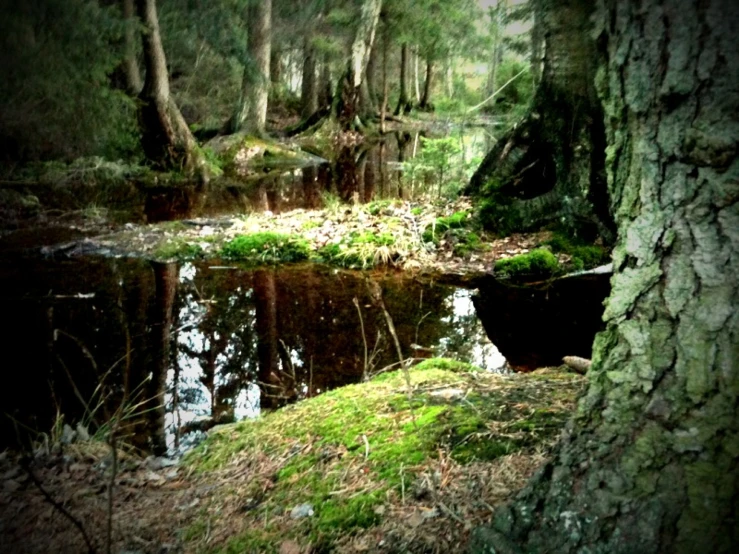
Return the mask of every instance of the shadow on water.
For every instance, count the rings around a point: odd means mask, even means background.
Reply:
[[[73,425],[81,421],[95,429],[125,398],[138,414],[126,427],[133,443],[147,451],[160,452],[180,446],[181,431],[201,430],[213,424],[240,419],[362,379],[398,361],[381,311],[371,303],[365,275],[316,267],[246,270],[193,265],[151,263],[138,260],[81,259],[72,261],[24,263],[0,266],[0,283],[5,314],[0,331],[6,381],[0,393],[3,409],[2,442],[8,444],[28,435],[27,430],[49,430],[58,413]],[[371,276],[382,288],[385,305],[394,320],[404,357],[452,356],[500,372],[505,361],[486,337],[472,304],[472,291],[438,284],[423,283],[395,274]]]

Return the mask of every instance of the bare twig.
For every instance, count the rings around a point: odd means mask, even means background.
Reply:
[[[366,380],[368,377],[368,348],[365,330],[363,318],[361,310],[358,299],[356,296],[353,298],[353,302],[357,310],[359,317],[364,347],[364,359],[363,376],[363,380]]]

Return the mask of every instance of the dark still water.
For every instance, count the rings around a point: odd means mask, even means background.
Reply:
[[[379,284],[385,306],[393,319],[404,357],[448,356],[476,364],[491,371],[506,371],[506,360],[487,335],[501,340],[500,349],[516,369],[529,370],[538,365],[553,365],[565,354],[587,356],[603,310],[563,312],[567,297],[547,305],[558,293],[536,296],[485,285],[480,292],[408,278],[398,274],[363,274],[310,266],[248,270],[203,264],[165,264],[136,260],[86,258],[66,261],[20,261],[0,264],[0,295],[4,309],[0,327],[3,381],[0,390],[2,446],[26,440],[32,431],[48,431],[59,413],[73,426],[81,421],[93,431],[125,401],[128,439],[143,450],[159,453],[180,449],[193,434],[216,424],[256,416],[261,412],[353,382],[399,362],[381,308],[372,303],[367,280]],[[578,286],[571,292],[582,302],[599,306],[608,286],[586,293]]]
[[[201,265],[158,264],[137,260],[83,259],[57,262],[21,262],[0,267],[0,283],[4,315],[0,329],[4,382],[0,393],[3,410],[3,442],[10,442],[26,428],[48,431],[57,412],[64,414],[67,422],[101,423],[125,396],[140,414],[132,428],[141,447],[162,452],[168,439],[173,448],[178,428],[196,428],[195,419],[207,418],[213,422],[232,421],[352,382],[398,361],[381,310],[371,303],[364,275],[316,267],[246,271]],[[385,306],[392,316],[405,357],[452,356],[496,370],[506,363],[488,339],[476,316],[469,290],[418,282],[395,275],[369,277],[381,285]]]

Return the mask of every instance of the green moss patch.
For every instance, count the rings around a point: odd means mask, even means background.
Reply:
[[[310,248],[308,242],[300,237],[271,232],[263,232],[238,236],[224,245],[221,251],[222,256],[228,259],[255,264],[268,264],[297,262],[307,260],[310,254]]]
[[[550,240],[543,243],[550,247],[553,252],[565,254],[571,256],[571,263],[574,270],[587,269],[599,266],[608,262],[610,257],[608,249],[603,246],[588,244],[582,241],[568,236],[559,232],[555,232]]]
[[[544,277],[556,274],[560,269],[558,260],[551,251],[543,248],[538,248],[528,253],[515,256],[510,258],[498,260],[495,265],[495,271],[497,275],[507,278],[532,277]]]
[[[552,444],[571,409],[584,379],[567,374],[550,374],[546,381],[529,379],[524,375],[505,377],[485,372],[479,368],[451,360],[431,359],[411,370],[412,395],[409,399],[403,375],[399,372],[388,373],[370,382],[347,386],[268,414],[257,420],[225,426],[211,433],[207,440],[184,460],[195,474],[219,483],[210,500],[220,513],[239,512],[239,528],[230,533],[217,527],[233,525],[227,518],[214,518],[204,527],[221,540],[208,543],[216,551],[277,551],[285,540],[330,552],[339,542],[386,523],[405,505],[428,502],[428,498],[417,483],[438,472],[437,467],[461,467],[511,454],[537,451]],[[193,544],[201,540],[204,526],[198,521],[192,523],[187,537]],[[309,505],[313,513],[305,517],[294,517],[303,505]],[[445,485],[441,482],[432,486],[442,490]]]

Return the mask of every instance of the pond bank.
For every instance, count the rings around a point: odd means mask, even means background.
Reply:
[[[495,375],[458,362],[433,358],[411,370],[411,393],[401,372],[384,373],[368,383],[348,386],[276,411],[259,419],[215,428],[206,442],[184,458],[176,472],[171,468],[156,469],[132,461],[122,464],[116,483],[114,519],[114,551],[159,552],[377,552],[462,552],[469,530],[486,519],[494,507],[516,491],[544,460],[582,389],[584,378],[557,370],[507,376]],[[66,456],[49,465],[42,458],[36,465],[37,477],[85,523],[94,541],[102,546],[105,490],[104,451],[66,447]],[[0,502],[7,540],[4,545],[16,552],[40,552],[33,545],[48,545],[53,535],[58,546],[82,549],[79,533],[47,504],[27,478],[6,478]],[[6,517],[12,506],[21,506],[12,522]],[[7,457],[1,460],[8,476],[13,466]]]

